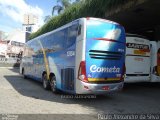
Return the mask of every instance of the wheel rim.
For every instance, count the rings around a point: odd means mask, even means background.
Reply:
[[[54,75],[53,77],[52,77],[50,82],[52,91],[55,91],[56,89],[56,80]]]
[[[48,83],[46,73],[45,76],[44,74],[42,78],[43,80],[43,85],[45,89],[47,86],[47,81]]]

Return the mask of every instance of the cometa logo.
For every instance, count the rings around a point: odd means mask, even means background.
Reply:
[[[120,68],[116,68],[115,66],[113,67],[107,68],[109,67],[97,67],[96,65],[92,65],[90,68],[90,71],[93,72],[100,72],[104,73],[102,72],[111,73],[119,73],[120,72]]]

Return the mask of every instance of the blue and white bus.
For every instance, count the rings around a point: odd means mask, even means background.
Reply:
[[[52,88],[51,89],[54,93],[58,90],[74,94],[104,94],[108,92],[120,90],[123,88],[124,75],[125,61],[125,31],[123,27],[117,23],[110,21],[102,19],[94,18],[81,18],[59,28],[48,33],[42,35],[27,42],[25,48],[20,68],[20,73],[22,73],[24,77],[26,77],[43,82],[43,87],[46,89]]]

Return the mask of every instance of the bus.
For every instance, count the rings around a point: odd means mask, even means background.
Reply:
[[[117,23],[107,20],[96,18],[87,17],[89,18],[80,18],[52,31],[42,35],[27,42],[25,48],[21,64],[20,71],[23,75],[25,77],[31,78],[42,82],[44,89],[51,89],[55,93],[60,90],[60,91],[69,93],[74,94],[104,94],[108,92],[117,91],[123,88],[124,79],[125,57],[125,31],[123,27]]]
[[[134,34],[128,34],[130,33],[126,34],[126,59],[125,57],[126,70],[124,82],[150,82],[150,58],[151,60],[150,53],[150,41],[146,38],[142,36]]]
[[[151,82],[160,82],[160,42],[158,41],[159,42],[155,41],[150,41],[151,49]]]

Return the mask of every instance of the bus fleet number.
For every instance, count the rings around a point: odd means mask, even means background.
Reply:
[[[69,56],[75,56],[75,51],[67,51],[67,56],[71,57]]]

